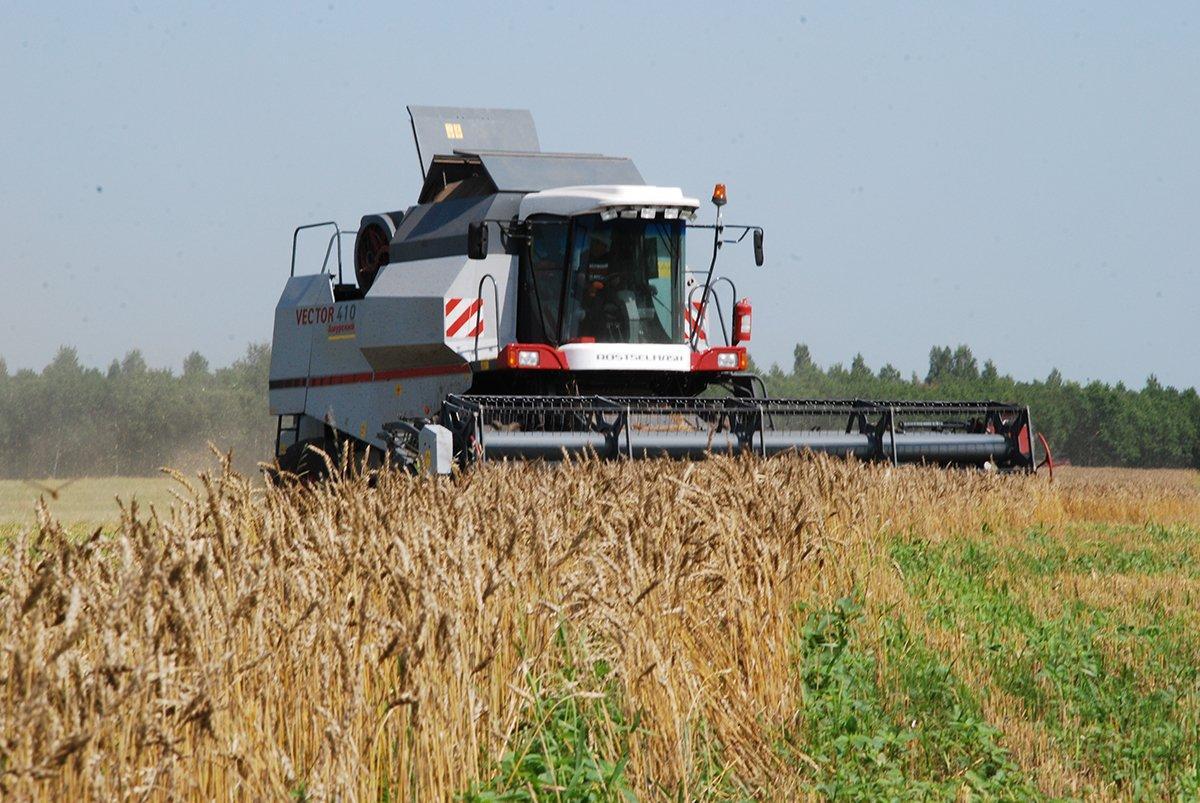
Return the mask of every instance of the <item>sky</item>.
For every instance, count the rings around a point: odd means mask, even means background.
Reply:
[[[804,341],[819,364],[848,363],[861,351],[869,365],[925,374],[931,345],[965,343],[1019,379],[1043,378],[1056,366],[1068,378],[1142,385],[1150,373],[1172,386],[1200,386],[1200,7],[1193,3],[572,3],[27,3],[8,1],[0,9],[0,273],[3,284],[0,353],[10,369],[44,366],[62,344],[75,346],[85,364],[101,366],[137,347],[151,365],[175,368],[195,349],[220,366],[271,335],[272,311],[287,275],[293,227],[332,218],[353,229],[362,214],[408,207],[421,185],[405,104],[511,107],[532,109],[543,149],[631,156],[647,180],[707,200],[716,181],[728,184],[727,222],[764,226],[766,265],[755,268],[750,244],[724,250],[720,268],[754,304],[753,359],[790,368],[794,344]],[[699,236],[688,249],[693,268],[709,256]],[[315,270],[322,254],[302,248],[300,266]]]

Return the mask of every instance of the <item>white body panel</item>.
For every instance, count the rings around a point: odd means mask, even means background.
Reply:
[[[447,375],[387,378],[350,384],[309,388],[307,403],[307,414],[363,441],[382,448],[384,444],[379,436],[383,424],[394,420],[427,417],[437,412],[446,395],[463,393],[470,387],[471,375],[464,363],[461,371]]]
[[[325,310],[334,305],[330,276],[323,274],[291,277],[286,284],[276,308],[269,378],[272,383],[308,377],[311,360],[313,331],[319,324],[300,323],[302,317],[306,322],[315,310]],[[298,414],[305,411],[306,387],[302,384],[278,388],[273,386],[269,394],[270,411],[272,415]]]
[[[493,253],[483,260],[473,261],[464,256],[447,257],[391,264],[382,269],[363,303],[359,326],[359,346],[376,371],[460,360],[495,359],[499,349],[515,339],[515,320],[517,257]],[[479,300],[478,309],[457,327],[463,311]],[[458,300],[459,304],[449,307],[450,300]]]
[[[687,372],[691,370],[691,348],[685,344],[637,344],[574,343],[562,345],[558,349],[566,356],[570,370],[642,370]]]

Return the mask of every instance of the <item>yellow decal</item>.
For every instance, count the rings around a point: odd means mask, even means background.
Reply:
[[[403,387],[401,383],[395,383],[394,394],[398,396],[402,395]]]
[[[669,256],[658,257],[657,265],[658,269],[658,278],[663,279],[671,279],[671,260]]]
[[[480,362],[481,370],[489,370],[490,364],[490,360],[484,360]]]
[[[360,426],[359,431],[359,435],[361,439],[365,439],[367,432],[367,425],[364,421]]]
[[[459,140],[463,139],[463,133],[461,124],[459,123],[445,122],[445,127],[446,137],[449,139],[455,139]]]
[[[330,335],[326,338],[330,341],[336,341],[351,340],[356,339],[356,334],[354,333]]]

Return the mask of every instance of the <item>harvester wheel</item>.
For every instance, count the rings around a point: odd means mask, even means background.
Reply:
[[[355,271],[358,284],[364,293],[369,290],[380,268],[387,264],[389,257],[390,234],[378,223],[370,223],[361,229],[355,242]]]
[[[318,481],[328,476],[328,468],[324,457],[322,453],[325,449],[325,441],[320,437],[298,441],[290,446],[279,459],[280,470],[296,475],[302,482],[309,482]]]

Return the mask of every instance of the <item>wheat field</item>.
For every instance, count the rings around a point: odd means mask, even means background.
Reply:
[[[391,473],[303,488],[267,488],[224,467],[192,479],[176,474],[174,504],[122,507],[118,524],[83,535],[63,528],[47,512],[0,544],[0,796],[9,799],[657,800],[936,797],[1115,799],[1195,794],[1200,785],[1200,643],[1194,593],[1200,590],[1200,479],[1196,473],[1062,471],[1057,479],[867,465],[816,458],[713,458],[703,461],[491,466],[441,481]]]

